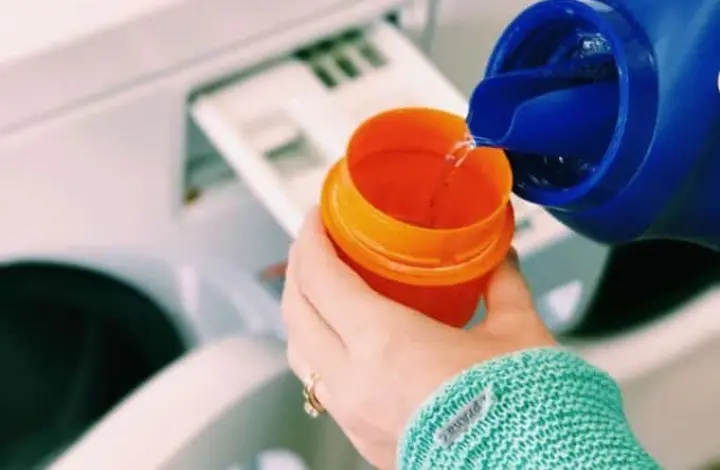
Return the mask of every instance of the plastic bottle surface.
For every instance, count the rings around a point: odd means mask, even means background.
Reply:
[[[617,244],[642,239],[678,239],[720,249],[720,91],[717,80],[720,74],[720,2],[713,0],[544,0],[531,5],[509,24],[498,41],[489,60],[485,79],[479,83],[471,99],[468,126],[477,143],[506,149],[513,171],[514,191],[519,197],[543,206],[565,225],[599,242]]]
[[[451,326],[462,327],[471,320],[486,284],[487,276],[508,253],[514,230],[514,216],[509,200],[512,184],[511,168],[503,151],[472,147],[467,144],[467,128],[463,118],[436,110],[421,108],[408,108],[388,111],[371,118],[359,127],[351,138],[345,156],[328,172],[321,198],[321,211],[324,224],[342,259],[349,265],[377,292]]]

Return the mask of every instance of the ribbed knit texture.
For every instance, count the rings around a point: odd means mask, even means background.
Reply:
[[[661,469],[638,443],[631,430],[624,413],[619,388],[610,377],[574,354],[555,348],[545,348],[522,351],[491,360],[466,371],[443,386],[422,406],[405,430],[398,452],[398,470],[467,470],[471,469],[514,470],[649,470]],[[484,393],[489,397],[481,413],[479,404],[474,407],[476,415],[466,431],[458,434],[457,439],[448,445],[442,443],[438,436],[467,409]]]

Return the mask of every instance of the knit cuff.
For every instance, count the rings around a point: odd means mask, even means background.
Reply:
[[[630,429],[623,411],[621,394],[614,380],[579,357],[558,348],[542,348],[517,352],[482,363],[464,372],[441,387],[418,411],[405,430],[398,451],[398,470],[507,469],[551,469],[555,470],[610,469],[629,469],[638,470],[659,468],[638,444]]]

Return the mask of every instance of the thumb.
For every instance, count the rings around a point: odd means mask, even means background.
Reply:
[[[502,330],[506,331],[510,328],[520,327],[527,322],[533,322],[537,315],[535,311],[532,294],[523,275],[520,271],[517,253],[512,249],[505,259],[490,276],[486,289],[484,299],[486,307],[486,318],[481,324],[496,331]]]

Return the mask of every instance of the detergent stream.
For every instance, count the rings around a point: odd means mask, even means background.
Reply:
[[[435,208],[438,200],[446,189],[452,183],[453,177],[471,152],[475,147],[475,143],[473,138],[470,134],[466,134],[464,139],[454,144],[445,155],[445,164],[440,174],[434,190],[432,193],[429,204],[428,219],[425,225],[430,228],[436,227],[436,213]]]

